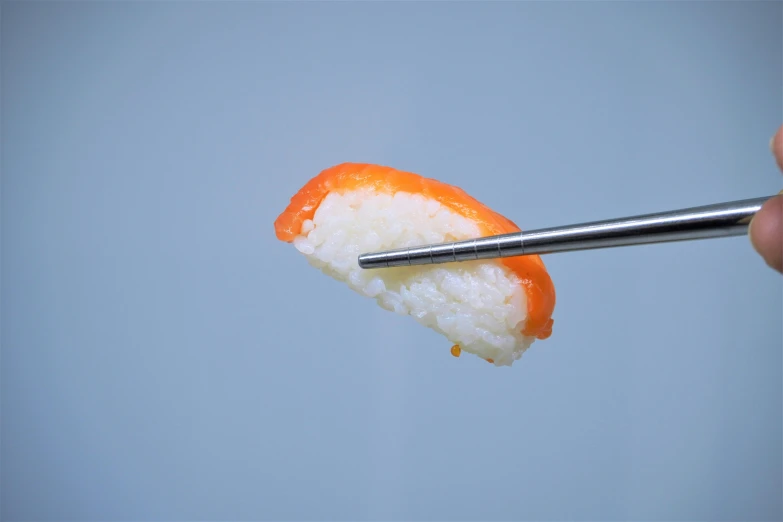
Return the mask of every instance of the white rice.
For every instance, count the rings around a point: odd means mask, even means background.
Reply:
[[[304,221],[300,235],[295,238],[294,245],[312,265],[361,294],[375,299],[381,307],[402,315],[409,315],[422,324],[442,334],[464,352],[472,353],[484,359],[492,359],[497,366],[511,366],[534,341],[534,337],[521,335],[526,315],[526,296],[515,274],[497,261],[473,261],[441,265],[365,270],[358,266],[357,258],[360,253],[474,238],[480,235],[477,224],[418,194],[397,193],[393,196],[364,190],[341,193],[331,193],[321,202],[312,219]]]

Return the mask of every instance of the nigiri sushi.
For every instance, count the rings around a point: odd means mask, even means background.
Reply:
[[[358,266],[358,256],[362,253],[469,239],[520,231],[513,222],[493,211],[460,189],[437,180],[379,165],[356,163],[344,163],[325,170],[310,180],[291,198],[290,203],[274,222],[277,239],[294,245],[311,265],[363,295],[375,299],[382,308],[411,318],[447,337],[454,357],[463,352],[473,354],[497,366],[511,366],[537,339],[544,340],[552,334],[555,288],[542,260],[537,255],[434,265],[363,270]]]

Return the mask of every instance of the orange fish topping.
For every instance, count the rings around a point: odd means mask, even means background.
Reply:
[[[511,233],[521,231],[516,224],[477,201],[461,189],[430,178],[380,165],[357,163],[344,163],[325,170],[313,178],[292,197],[289,206],[279,215],[274,224],[277,239],[291,243],[300,232],[303,222],[308,219],[312,219],[318,206],[328,193],[369,188],[381,193],[393,194],[399,192],[418,194],[437,201],[446,207],[477,224],[483,236]],[[551,334],[553,323],[552,315],[556,299],[554,286],[542,260],[536,255],[505,258],[498,260],[516,274],[527,297],[527,319],[522,334],[546,340]]]
[[[461,354],[461,350],[460,346],[455,344],[451,348],[451,354],[455,357],[459,357]]]

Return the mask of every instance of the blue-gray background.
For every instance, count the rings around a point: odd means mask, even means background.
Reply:
[[[528,228],[770,194],[782,187],[767,142],[783,119],[783,6],[780,2],[564,3],[35,3],[2,4],[2,517],[9,520],[166,519],[381,519],[420,520],[557,519],[780,520],[783,516],[781,280],[753,253],[746,238],[551,256],[546,261],[559,290],[554,334],[511,368],[496,368],[473,357],[452,358],[447,340],[377,306],[309,267],[294,248],[275,240],[272,223],[294,192],[319,170],[347,160],[388,164],[456,184]]]

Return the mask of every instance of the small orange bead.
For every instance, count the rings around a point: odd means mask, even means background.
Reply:
[[[493,364],[494,362],[494,360],[490,358],[491,359],[486,359],[487,362]]]
[[[456,344],[451,347],[451,354],[455,357],[459,357],[461,353],[461,349],[458,344],[457,346]]]

